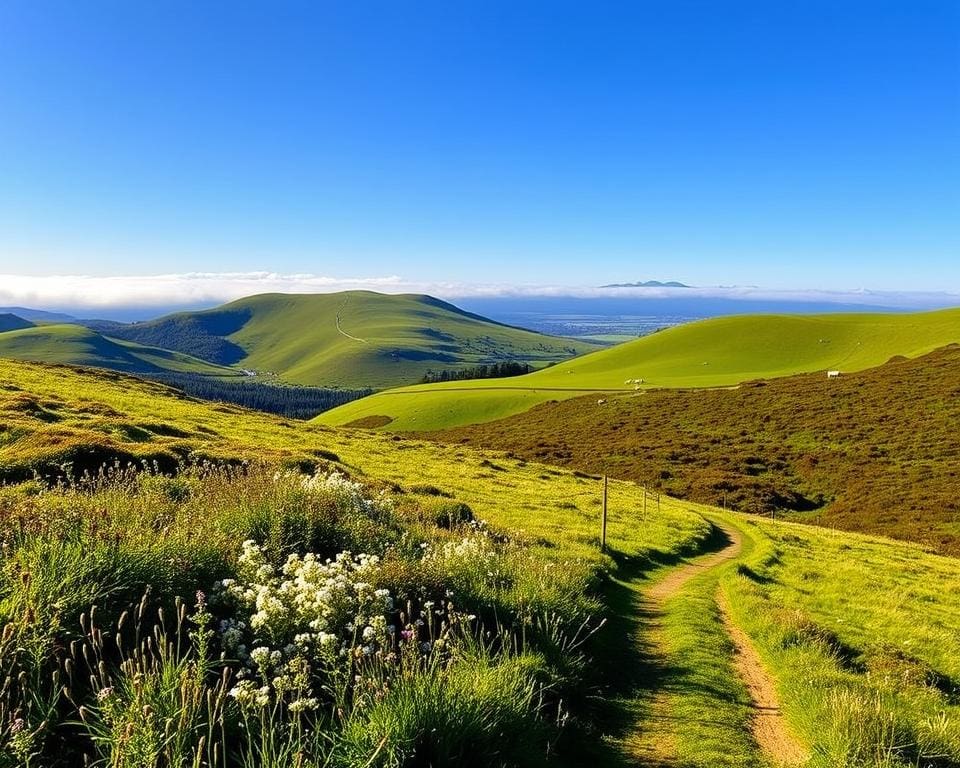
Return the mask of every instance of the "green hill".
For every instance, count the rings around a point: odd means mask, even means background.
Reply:
[[[92,330],[76,325],[45,325],[0,333],[0,357],[51,363],[59,363],[106,368],[132,373],[150,374],[168,372],[204,374],[214,376],[237,375],[236,371],[211,364],[185,354],[126,341],[110,339]]]
[[[330,425],[385,426],[392,430],[433,430],[489,421],[524,411],[543,401],[564,399],[588,392],[619,392],[658,388],[692,388],[733,386],[745,381],[833,369],[849,372],[877,366],[897,355],[913,357],[960,340],[960,308],[932,312],[899,314],[757,315],[717,318],[675,327],[540,371],[507,380],[484,380],[415,386],[374,395],[322,414],[319,422]]]
[[[332,294],[306,295],[267,294],[245,298],[211,310],[181,313],[144,323],[128,325],[113,324],[93,326],[109,335],[164,348],[180,350],[217,364],[236,366],[272,374],[288,382],[307,385],[384,388],[417,381],[429,371],[454,370],[502,361],[519,361],[542,365],[598,349],[600,344],[548,336],[500,324],[425,295],[389,295],[359,291]]]
[[[34,327],[35,324],[16,315],[11,313],[2,313],[0,316],[0,333]]]
[[[506,450],[525,458],[636,481],[674,496],[751,512],[782,514],[830,526],[918,541],[947,554],[960,554],[960,501],[957,496],[960,408],[960,345],[951,345],[913,359],[898,358],[886,364],[829,380],[821,373],[804,374],[730,388],[670,389],[611,396],[601,405],[594,396],[549,403],[499,421],[462,427],[433,435],[438,440]]]

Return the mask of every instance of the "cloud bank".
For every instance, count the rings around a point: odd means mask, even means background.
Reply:
[[[85,275],[61,275],[35,276],[16,274],[0,274],[0,306],[18,306],[106,316],[117,310],[141,309],[145,317],[157,310],[215,305],[258,293],[322,293],[361,289],[392,293],[425,293],[447,299],[550,297],[663,299],[668,298],[717,298],[749,301],[821,302],[903,308],[921,308],[960,305],[960,294],[880,291],[865,290],[770,289],[754,286],[720,286],[687,288],[647,287],[606,288],[562,285],[517,285],[411,281],[395,275],[363,278],[341,278],[312,274],[284,274],[258,270],[254,272],[196,272],[173,274],[101,276]]]

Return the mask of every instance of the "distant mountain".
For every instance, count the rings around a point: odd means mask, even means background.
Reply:
[[[69,323],[76,322],[76,318],[70,315],[62,313],[45,311],[21,307],[0,307],[0,313],[4,313],[13,314],[21,318],[32,322],[59,323]]]
[[[497,362],[516,361],[544,365],[600,348],[598,344],[545,335],[495,322],[426,295],[386,295],[363,290],[328,294],[267,294],[245,298],[210,310],[182,312],[146,322],[127,324],[104,321],[86,321],[86,327],[113,338],[179,351],[218,365],[226,365],[272,375],[291,383],[319,386],[384,388],[417,382],[429,371],[454,370]]]
[[[18,330],[26,328],[35,327],[33,323],[17,315],[10,313],[0,313],[0,333],[9,331]]]
[[[673,288],[691,288],[691,286],[675,281],[671,281],[663,282],[655,280],[649,280],[649,281],[629,283],[619,283],[604,285],[600,288],[622,288],[645,287],[660,288],[664,287]]]

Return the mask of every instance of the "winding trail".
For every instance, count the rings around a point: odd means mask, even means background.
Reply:
[[[336,328],[339,333],[345,337],[352,340],[366,344],[370,344],[367,340],[354,336],[344,331],[341,325],[341,313],[346,306],[349,300],[349,295],[344,301],[344,302],[338,310],[336,314]]]
[[[731,619],[728,605],[718,589],[718,601],[724,628],[734,647],[733,671],[741,678],[750,695],[752,735],[766,762],[777,768],[785,768],[802,765],[810,756],[792,734],[781,712],[774,685],[750,639]],[[674,568],[652,585],[641,589],[638,607],[645,618],[640,625],[637,641],[653,669],[671,670],[672,661],[664,624],[669,602],[682,597],[685,586],[693,579],[738,557],[743,549],[743,536],[736,527],[712,521],[725,538],[722,548]],[[653,768],[682,768],[676,756],[674,735],[683,727],[682,719],[673,710],[668,673],[661,673],[662,677],[640,707],[640,717],[622,743],[632,763]]]

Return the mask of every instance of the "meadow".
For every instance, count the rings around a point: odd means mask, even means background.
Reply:
[[[931,555],[918,546],[752,517],[740,523],[755,543],[750,555],[731,569],[722,584],[736,621],[751,635],[769,667],[776,671],[779,691],[787,716],[812,749],[811,766],[951,766],[960,764],[960,703],[958,681],[960,650],[960,563],[954,558]]]
[[[664,388],[710,388],[735,386],[743,382],[834,369],[851,372],[881,365],[894,356],[915,357],[960,340],[960,310],[952,309],[933,312],[906,314],[750,315],[717,318],[681,325],[506,381],[490,380],[419,385],[382,392],[319,415],[318,422],[329,425],[374,425],[390,431],[438,430],[484,422],[526,411],[538,403],[567,399],[588,392],[607,393],[641,391]]]
[[[750,734],[754,714],[717,597],[722,592],[731,617],[757,648],[788,722],[816,767],[895,768],[960,765],[957,697],[960,564],[915,545],[747,516],[651,493],[631,482],[610,481],[606,552],[598,546],[602,483],[595,475],[534,462],[514,454],[405,439],[395,435],[332,430],[200,401],[120,374],[5,361],[0,366],[0,461],[9,482],[0,490],[3,566],[0,573],[0,761],[9,766],[82,765],[84,758],[114,766],[225,766],[630,765],[647,735],[664,758],[695,766],[764,766],[774,762]],[[734,559],[701,570],[665,602],[655,629],[643,605],[661,581],[717,549],[724,530],[738,531],[744,545]],[[96,436],[100,472],[80,449]],[[653,666],[653,635],[662,660]]]

